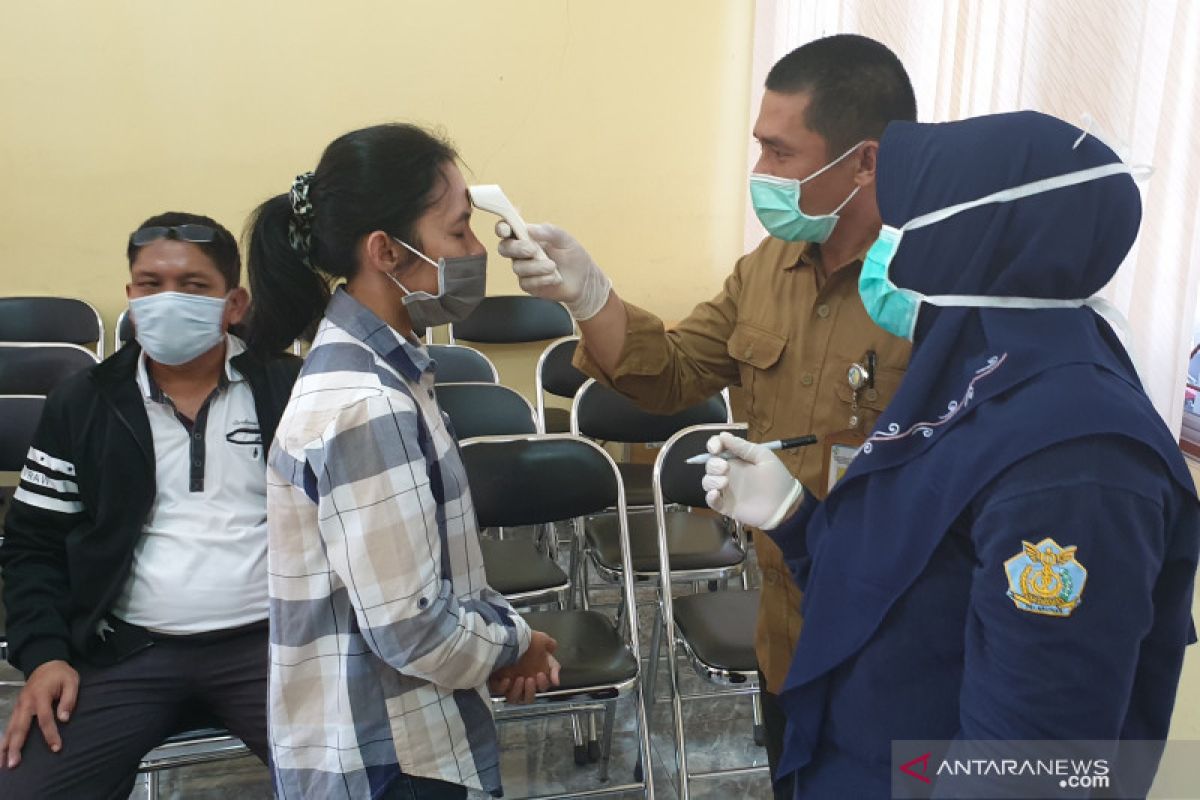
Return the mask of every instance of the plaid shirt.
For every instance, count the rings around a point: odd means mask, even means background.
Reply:
[[[269,704],[271,749],[278,798],[366,798],[376,796],[401,772],[501,793],[496,731],[485,681],[495,669],[512,664],[529,645],[528,625],[486,584],[475,515],[456,442],[433,396],[433,364],[423,348],[404,339],[340,288],[332,299],[282,419],[269,457],[268,502],[271,654]]]

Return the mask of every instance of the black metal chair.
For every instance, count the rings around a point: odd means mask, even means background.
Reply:
[[[707,509],[702,482],[704,466],[687,464],[685,459],[704,452],[707,439],[725,430],[744,437],[746,425],[712,424],[689,427],[673,435],[660,451],[654,467],[653,481],[658,555],[659,571],[658,606],[652,633],[646,683],[647,702],[653,705],[660,643],[664,630],[668,632],[666,653],[670,693],[674,715],[678,798],[685,800],[690,796],[689,780],[767,770],[767,765],[701,772],[690,772],[687,761],[686,735],[682,705],[683,701],[710,700],[715,696],[750,695],[753,703],[754,739],[760,741],[762,719],[754,641],[760,591],[723,589],[673,596],[673,588],[680,578],[671,546],[668,505]],[[680,653],[689,661],[698,675],[708,683],[723,687],[723,691],[683,695],[678,674]]]
[[[461,383],[468,382],[499,383],[499,376],[495,366],[483,353],[473,348],[462,345],[430,344],[427,348],[429,355],[436,362],[435,383]]]
[[[580,339],[576,335],[559,339],[547,346],[538,360],[535,377],[536,407],[542,430],[547,433],[570,432],[570,410],[546,405],[546,394],[572,400],[579,389],[589,378],[572,364],[572,360]]]
[[[93,344],[96,355],[102,359],[104,355],[104,326],[99,314],[93,306],[83,300],[61,297],[0,297],[0,342],[30,342],[69,343],[81,345]]]
[[[27,457],[31,441],[41,416],[45,400],[43,395],[0,395],[0,472],[18,473],[23,467]],[[3,614],[0,610],[0,660],[7,661],[7,640]],[[0,494],[0,517],[5,516],[14,490],[6,487]],[[3,537],[0,531],[0,542]]]
[[[542,525],[581,518],[614,506],[624,520],[625,500],[619,474],[610,456],[596,444],[566,434],[546,434],[523,437],[492,437],[462,442],[463,457],[480,526]],[[639,741],[639,762],[645,769],[635,771],[635,782],[580,792],[585,795],[616,794],[637,790],[652,799],[651,755],[645,702],[641,683],[637,620],[632,581],[624,584],[618,624],[596,610],[549,610],[524,615],[532,628],[548,633],[558,641],[557,657],[562,665],[559,687],[539,695],[533,707],[506,708],[503,698],[492,698],[500,721],[556,714],[604,711],[604,732],[600,754],[600,779],[606,781],[617,700],[624,696],[633,695]],[[628,530],[621,524],[619,532],[625,575],[631,570]]]
[[[511,388],[495,383],[474,382],[470,383],[439,383],[434,386],[438,402],[442,410],[449,418],[456,438],[460,440],[481,436],[537,433],[537,425],[532,407],[522,395]]]
[[[137,771],[145,775],[148,800],[158,800],[160,789],[160,775],[163,770],[241,758],[251,754],[249,748],[238,738],[219,726],[220,722],[200,709],[190,709],[185,712],[176,732],[142,758]]]
[[[498,538],[483,536],[480,541],[488,584],[515,605],[532,606],[552,601],[561,608],[570,603],[570,578],[557,563],[557,543],[552,526],[539,526],[540,535],[534,539],[516,536],[505,537],[503,527],[497,528]],[[508,387],[493,383],[434,384],[438,402],[449,420],[457,439],[462,442],[475,437],[534,434],[538,432],[532,409],[523,396]],[[545,544],[538,547],[539,539]]]
[[[456,343],[458,339],[482,343],[502,344],[523,343],[554,339],[574,333],[574,322],[565,307],[558,303],[540,298],[524,295],[487,296],[466,319],[448,326],[449,343]]]
[[[721,394],[669,416],[644,412],[630,400],[591,379],[577,393],[572,410],[572,429],[575,434],[603,441],[635,444],[666,442],[678,431],[697,424],[727,424],[729,408]],[[745,564],[745,548],[730,522],[681,510],[671,510],[665,517],[671,556],[670,568],[680,581],[725,580],[740,575]],[[588,600],[588,564],[594,565],[601,578],[610,583],[620,579],[617,542],[617,522],[610,514],[591,517],[585,523],[585,554],[579,561],[582,568],[580,580],[585,608]],[[634,577],[640,581],[656,581],[659,570],[656,522],[652,513],[635,513],[629,517]],[[650,512],[654,508],[653,465],[618,464],[630,498],[636,495],[628,486],[637,485],[636,498]]]
[[[47,395],[65,378],[81,370],[95,365],[99,361],[93,351],[73,344],[27,343],[0,343],[0,394],[25,395]]]
[[[134,337],[134,329],[132,320],[129,316],[128,309],[124,309],[119,313],[114,330],[114,352],[119,349],[128,341]]]

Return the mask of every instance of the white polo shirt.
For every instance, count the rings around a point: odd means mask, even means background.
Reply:
[[[191,422],[178,413],[170,399],[155,385],[146,368],[145,353],[139,360],[136,376],[152,431],[157,489],[156,499],[134,552],[130,574],[112,609],[117,618],[162,634],[192,634],[242,626],[267,619],[268,605],[265,449],[250,386],[229,361],[246,349],[238,338],[227,335],[225,368],[218,386]]]

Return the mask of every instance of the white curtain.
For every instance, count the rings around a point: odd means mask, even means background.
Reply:
[[[1080,125],[1087,114],[1096,121],[1092,129],[1112,144],[1125,145],[1129,162],[1152,165],[1156,172],[1143,189],[1144,215],[1140,236],[1124,266],[1103,293],[1127,316],[1133,333],[1132,347],[1149,395],[1177,437],[1182,423],[1186,366],[1194,329],[1200,260],[1200,3],[1195,0],[757,0],[751,119],[756,116],[766,73],[777,59],[805,41],[835,33],[860,33],[885,43],[903,60],[913,82],[921,121],[944,121],[995,112],[1034,108]],[[747,245],[757,243],[764,234],[751,212],[747,218]],[[758,154],[752,146],[750,165]]]

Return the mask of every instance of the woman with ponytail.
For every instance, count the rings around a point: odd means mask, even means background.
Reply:
[[[263,202],[250,221],[248,263],[253,302],[247,330],[251,348],[274,353],[301,336],[313,342],[271,448],[268,499],[271,618],[270,731],[275,787],[279,798],[464,798],[468,787],[500,793],[497,732],[490,716],[489,690],[504,693],[510,702],[527,702],[559,680],[554,640],[531,629],[486,582],[466,473],[432,391],[434,365],[413,330],[463,319],[484,295],[486,252],[469,227],[471,205],[451,145],[414,125],[388,124],[350,132],[329,144],[315,170],[297,177],[290,191]]]

